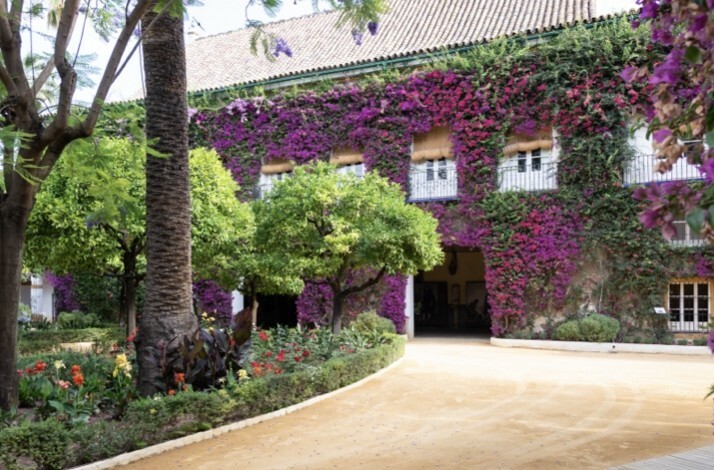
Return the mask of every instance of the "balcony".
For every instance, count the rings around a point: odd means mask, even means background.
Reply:
[[[433,168],[411,168],[409,176],[409,189],[408,202],[414,202],[441,201],[456,199],[458,194],[458,179],[456,169],[452,164],[447,166],[437,166]]]
[[[499,166],[498,171],[498,187],[499,191],[525,191],[529,192],[551,190],[557,189],[557,162],[547,162],[533,163],[528,165],[523,162],[511,165]]]
[[[685,158],[680,158],[675,164],[670,171],[664,173],[660,173],[654,170],[657,160],[653,154],[647,155],[637,155],[625,168],[623,182],[626,185],[633,185],[651,183],[658,183],[676,181],[691,181],[703,179],[697,165],[689,164]]]

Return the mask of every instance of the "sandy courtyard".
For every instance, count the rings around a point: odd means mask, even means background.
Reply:
[[[292,414],[141,461],[124,468],[139,469],[316,469],[329,468],[352,469],[486,468],[571,469],[602,468],[714,444],[712,400],[702,400],[714,380],[714,358],[659,355],[584,353],[497,348],[477,339],[426,339],[410,340],[405,358],[396,368],[362,386]]]

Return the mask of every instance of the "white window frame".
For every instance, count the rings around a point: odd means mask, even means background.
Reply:
[[[676,235],[668,242],[675,246],[690,247],[703,245],[705,241],[701,234],[698,234],[693,231],[686,220],[685,215],[679,215],[672,222],[676,231]]]
[[[442,158],[437,160],[428,160],[417,163],[412,162],[409,177],[409,201],[422,201],[452,199],[456,198],[458,194],[458,180],[455,162],[453,159]]]
[[[276,183],[288,177],[292,174],[292,171],[286,171],[288,172],[275,173],[267,175],[262,173],[260,174],[259,187],[260,191],[259,196],[261,199],[272,190]]]
[[[352,174],[359,178],[364,177],[365,173],[365,166],[363,162],[359,162],[361,163],[357,163],[342,165],[337,168],[337,172],[341,174]]]
[[[540,148],[529,151],[519,151],[513,156],[501,159],[498,166],[499,186],[499,191],[530,191],[551,190],[557,188],[556,165],[556,159],[553,151]]]
[[[666,297],[669,316],[669,327],[671,331],[689,331],[693,332],[708,331],[708,325],[711,318],[711,304],[712,284],[710,280],[699,278],[691,278],[693,279],[671,280]]]
[[[648,127],[640,125],[631,134],[629,142],[635,153],[634,158],[626,165],[623,180],[625,185],[641,184],[655,182],[701,180],[702,176],[697,165],[687,163],[686,150],[673,166],[671,170],[661,174],[655,170],[658,160],[655,154],[655,148],[653,144],[653,135],[647,136]],[[701,143],[701,140],[680,141],[682,145]],[[630,130],[634,127],[637,123],[630,123]],[[705,151],[709,148],[705,145]]]

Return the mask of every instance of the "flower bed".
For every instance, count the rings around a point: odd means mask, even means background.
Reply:
[[[375,332],[359,332],[349,329],[336,338],[324,330],[306,331],[278,329],[258,332],[253,338],[254,346],[246,367],[219,380],[219,386],[205,391],[195,391],[184,373],[175,373],[174,387],[166,393],[149,398],[137,399],[132,381],[132,364],[126,355],[107,356],[66,352],[48,356],[36,355],[22,358],[18,365],[21,381],[23,409],[17,414],[0,414],[0,462],[8,468],[64,468],[99,460],[227,423],[255,416],[291,405],[355,382],[391,363],[403,355],[405,342],[399,335]]]

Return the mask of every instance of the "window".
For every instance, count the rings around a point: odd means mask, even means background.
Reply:
[[[428,160],[421,163],[412,163],[409,182],[409,197],[410,201],[420,201],[444,199],[449,199],[457,197],[457,178],[455,164],[454,160],[444,158],[437,160]]]
[[[503,158],[499,164],[499,190],[504,191],[514,190],[531,191],[554,189],[557,187],[556,176],[556,165],[553,161],[551,151],[543,148],[537,148],[530,150],[518,150],[514,156]]]
[[[259,186],[259,197],[264,198],[267,193],[271,191],[276,183],[290,176],[291,170],[286,172],[279,173],[265,174],[261,173],[260,177]]]
[[[676,231],[675,235],[670,241],[671,244],[678,246],[698,246],[704,244],[704,239],[701,234],[694,232],[686,221],[685,215],[679,216],[672,222]]]
[[[631,136],[629,142],[635,154],[625,167],[623,181],[625,185],[684,180],[701,180],[702,176],[696,164],[702,151],[707,149],[706,145],[702,146],[701,140],[680,141],[684,148],[682,158],[678,159],[669,171],[662,173],[655,171],[660,161],[656,156],[657,146],[652,135],[648,135],[647,127],[638,122],[630,122]]]
[[[676,331],[707,331],[710,314],[710,282],[703,279],[695,279],[681,282],[677,281],[670,283],[668,296],[669,318],[669,325],[671,330]]]
[[[358,177],[363,177],[365,173],[364,163],[355,163],[341,166],[337,169],[338,173],[345,174],[353,174]]]

